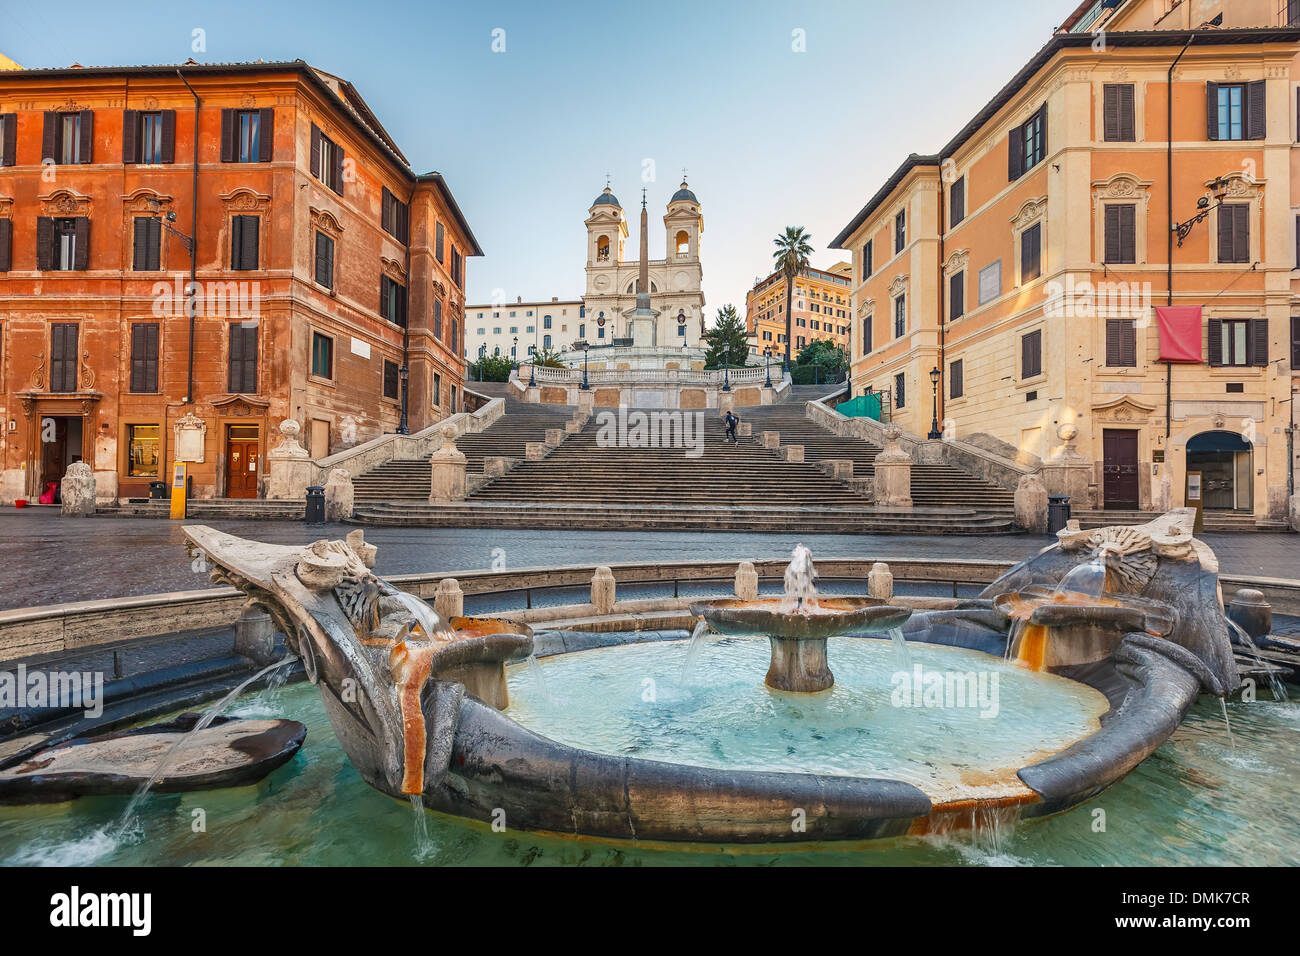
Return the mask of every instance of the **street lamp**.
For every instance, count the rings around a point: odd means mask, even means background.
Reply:
[[[819,372],[819,355],[815,353],[813,359],[815,378],[815,385],[820,385]]]
[[[727,392],[731,391],[729,380],[729,368],[730,342],[724,347],[724,383],[722,387],[722,391]]]
[[[765,376],[766,374],[765,388],[772,388],[772,384],[770,376],[770,368],[771,346],[764,347],[763,353],[765,358]]]
[[[401,418],[397,430],[397,434],[409,434],[409,427],[407,417],[407,402],[403,399],[401,414]],[[409,375],[409,369],[404,363],[399,370],[399,376],[402,392],[404,399],[407,394]]]
[[[476,363],[477,379],[478,381],[482,381],[482,363],[486,356],[486,352],[487,348],[486,344],[481,344],[478,353],[478,362]]]
[[[1171,228],[1177,235],[1177,245],[1181,248],[1185,239],[1190,233],[1195,225],[1205,219],[1212,209],[1222,205],[1229,184],[1227,179],[1223,177],[1218,177],[1209,184],[1214,201],[1212,208],[1209,196],[1200,196],[1197,201],[1198,213],[1187,221],[1180,223],[1175,223]]]
[[[511,357],[513,361],[517,359],[517,346],[518,338],[519,337],[515,336],[512,341]]]
[[[590,345],[587,341],[582,342],[582,348],[584,356],[583,379],[580,388],[583,390],[589,390],[588,375],[588,361]]]
[[[940,371],[936,365],[929,374],[930,379],[932,383],[933,401],[933,410],[932,427],[927,437],[932,440],[940,439],[943,435],[940,431],[937,416],[937,388],[941,375]]]

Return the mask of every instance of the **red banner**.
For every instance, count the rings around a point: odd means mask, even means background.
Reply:
[[[1183,306],[1179,307],[1156,307],[1156,314],[1159,333],[1159,360],[1178,363],[1202,363],[1202,306]]]

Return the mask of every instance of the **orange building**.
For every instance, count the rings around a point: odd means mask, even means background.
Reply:
[[[273,430],[283,419],[296,419],[315,459],[396,430],[419,431],[462,405],[465,258],[483,254],[441,175],[417,175],[352,84],[298,61],[283,63],[0,71],[0,500],[36,499],[78,459],[92,465],[100,499],[143,496],[174,460],[186,460],[194,496],[253,497],[265,492],[265,453],[279,441]]]
[[[1173,6],[1208,13],[1194,28],[1127,30],[1122,16],[1152,4],[1087,3],[938,154],[910,156],[843,229],[831,248],[852,250],[855,323],[852,375],[855,394],[869,388],[891,394],[893,420],[916,435],[966,439],[1011,456],[1087,466],[1086,484],[1074,488],[1073,508],[1146,511],[1193,503],[1249,526],[1283,527],[1294,504],[1293,369],[1300,353],[1295,273],[1300,219],[1296,70],[1300,30],[1279,23],[1276,9],[1257,27],[1201,24],[1240,4],[1189,2]],[[1107,15],[1104,34],[1070,24],[1099,10]]]
[[[851,263],[839,262],[826,271],[808,267],[796,277],[791,302],[792,357],[813,340],[826,340],[848,349],[851,329]],[[759,356],[766,347],[772,349],[772,354],[784,356],[786,285],[784,273],[777,271],[756,282],[746,295],[746,321],[752,349]]]

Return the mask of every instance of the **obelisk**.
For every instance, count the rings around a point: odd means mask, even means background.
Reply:
[[[645,191],[643,186],[643,201],[640,224],[640,248],[638,277],[636,287],[637,295],[635,312],[629,324],[634,347],[644,347],[653,348],[656,344],[656,321],[650,305],[650,288],[648,264],[648,215]]]

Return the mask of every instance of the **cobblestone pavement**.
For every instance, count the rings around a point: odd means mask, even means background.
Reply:
[[[507,568],[634,561],[709,559],[737,561],[787,556],[796,543],[806,543],[816,557],[891,558],[962,557],[1017,561],[1051,543],[1049,536],[819,535],[674,532],[489,530],[485,529],[365,528],[367,541],[378,546],[377,573],[386,574],[471,570],[491,568],[497,548]],[[182,540],[181,522],[149,518],[63,518],[53,508],[0,513],[0,609],[212,587],[206,574],[193,571]],[[1300,578],[1300,537],[1292,534],[1208,533],[1202,537],[1217,552],[1224,573]],[[298,544],[346,534],[353,526],[242,520],[208,522],[229,533],[274,543]]]

